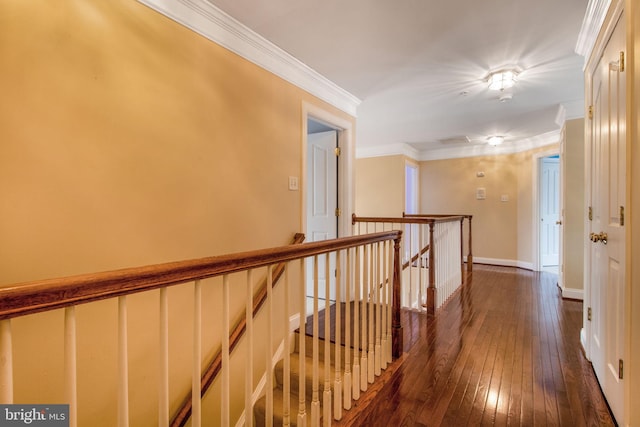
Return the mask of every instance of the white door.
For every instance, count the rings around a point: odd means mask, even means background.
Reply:
[[[557,157],[549,157],[541,159],[541,183],[540,187],[541,231],[540,241],[541,259],[541,263],[542,267],[559,266],[560,222],[560,175],[559,158]]]
[[[622,422],[624,411],[623,357],[624,353],[624,323],[625,303],[624,280],[625,244],[624,219],[626,172],[625,96],[625,73],[620,70],[620,53],[625,47],[624,16],[615,29],[593,75],[592,84],[593,119],[591,120],[592,136],[590,143],[591,156],[590,199],[593,215],[587,231],[590,235],[590,273],[588,278],[590,293],[591,316],[590,335],[590,354],[594,370],[613,413],[618,422]]]
[[[306,241],[311,242],[337,238],[338,230],[337,226],[338,222],[336,214],[338,196],[337,192],[338,162],[336,153],[337,143],[337,131],[332,131],[313,134],[308,134],[307,141],[307,217]],[[319,259],[319,298],[325,298],[326,268],[325,258],[323,254]],[[311,259],[307,263],[307,296],[313,296],[313,269]],[[330,299],[335,299],[335,289],[332,285]],[[330,264],[330,272],[335,271],[335,267]],[[334,274],[330,273],[330,279]]]

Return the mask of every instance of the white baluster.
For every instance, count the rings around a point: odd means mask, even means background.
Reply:
[[[376,320],[375,321],[375,361],[374,368],[376,376],[380,376],[381,372],[382,359],[381,352],[382,345],[381,344],[381,335],[382,321],[381,310],[382,308],[380,294],[381,291],[380,287],[382,284],[380,270],[382,263],[380,262],[381,252],[381,246],[379,242],[376,245],[375,268],[375,277],[373,282],[374,288],[374,296]]]
[[[0,404],[13,404],[13,374],[12,351],[12,344],[11,319],[0,320]]]
[[[270,264],[267,269],[267,296],[266,303],[267,327],[266,338],[267,342],[266,361],[266,365],[267,369],[266,374],[266,426],[271,427],[273,424],[273,362],[272,364],[273,352],[272,343],[273,339],[272,335],[273,325],[273,285],[272,278],[273,268]]]
[[[341,331],[342,324],[341,320],[341,288],[342,282],[341,255],[341,251],[337,251],[336,256],[336,286],[335,292],[336,296],[335,307],[335,355],[334,359],[335,369],[334,392],[334,418],[339,421],[342,417],[342,409],[343,405],[342,398],[342,393],[343,389],[341,367],[341,342],[342,338]],[[331,370],[327,368],[327,373]]]
[[[65,376],[66,401],[69,405],[69,427],[77,427],[77,350],[75,306],[65,308],[65,320],[64,324],[65,338],[65,352],[64,350],[65,364],[64,368]]]
[[[325,427],[329,427],[331,424],[331,416],[332,400],[331,391],[330,362],[331,355],[330,348],[330,302],[331,270],[330,255],[328,252],[325,256],[325,304],[324,327],[324,378],[323,401],[323,419]],[[337,342],[335,347],[338,347]]]
[[[290,424],[290,412],[291,408],[290,397],[290,357],[289,314],[289,288],[290,284],[289,279],[289,272],[288,265],[285,265],[284,270],[284,298],[283,317],[284,345],[284,359],[283,390],[283,426],[288,427]]]
[[[192,425],[196,427],[200,427],[202,422],[201,399],[201,373],[202,371],[201,362],[201,285],[199,279],[194,282],[193,315],[193,335],[192,360]],[[221,416],[224,421],[224,403],[221,403]],[[222,368],[222,376],[224,376],[225,364],[223,359]],[[223,302],[223,312],[224,310],[224,300]],[[223,301],[224,299],[224,291],[223,293]],[[222,394],[224,397],[224,390]],[[225,425],[223,421],[222,425]]]
[[[365,245],[363,252],[363,279],[362,290],[361,313],[361,358],[360,387],[362,391],[366,391],[368,387],[368,371],[367,348],[367,339],[368,337],[367,332],[368,324],[367,326],[368,319],[367,317],[369,284],[368,275],[369,271],[368,262],[368,246]]]
[[[351,407],[352,385],[351,362],[350,358],[351,336],[351,305],[352,301],[351,297],[352,275],[352,264],[351,249],[346,249],[346,271],[345,294],[345,359],[345,365],[343,385],[344,385],[344,391],[343,395],[344,399],[343,407],[348,411]]]
[[[126,296],[120,296],[118,299],[118,384],[118,427],[125,427],[129,425],[128,390],[128,360],[127,337],[127,313]]]
[[[388,246],[389,241],[388,240],[383,243],[383,252],[381,261],[383,268],[382,276],[381,302],[381,319],[380,323],[381,327],[381,348],[382,352],[381,357],[381,368],[386,369],[388,361],[387,358],[387,308],[388,304],[387,295],[387,290],[390,282],[388,276],[387,264]]]
[[[306,287],[299,292],[300,296],[300,305],[299,309],[300,313],[300,322],[298,338],[299,338],[299,389],[299,404],[297,420],[297,425],[300,426],[306,427],[307,423],[306,404],[306,389],[305,391],[306,384],[305,380],[306,374],[306,365],[305,361],[306,357],[305,339],[306,331]],[[300,283],[305,284],[306,282],[306,259],[300,259]]]
[[[313,353],[312,374],[312,390],[311,413],[311,427],[319,427],[320,419],[319,383],[319,325],[318,312],[319,286],[318,257],[316,254],[313,259],[313,266],[314,270],[313,279],[313,318],[312,322],[313,334],[312,348]]]
[[[253,331],[253,270],[248,270],[246,281],[246,299],[245,304],[246,332],[245,332],[247,347],[247,356],[245,360],[245,427],[253,427],[253,408],[252,404],[253,384],[253,362],[254,354]]]
[[[360,247],[355,247],[355,292],[354,305],[353,322],[354,326],[353,347],[354,354],[353,363],[353,375],[352,379],[353,389],[353,399],[358,400],[360,396],[360,378],[361,374],[360,369],[359,343],[360,321],[360,298],[361,280],[360,251]]]
[[[158,394],[159,392],[158,414],[159,418],[158,425],[164,427],[168,427],[170,422],[169,395],[169,349],[168,326],[168,302],[167,287],[162,287],[159,293],[159,387]]]

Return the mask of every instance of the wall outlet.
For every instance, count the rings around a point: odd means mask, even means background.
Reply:
[[[501,202],[508,202],[509,200],[509,196],[507,195],[502,195],[501,198]]]

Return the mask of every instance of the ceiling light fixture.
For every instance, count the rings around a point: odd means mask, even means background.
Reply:
[[[490,73],[487,80],[490,90],[498,90],[502,91],[513,86],[517,80],[518,72],[514,69],[504,69],[496,71]]]
[[[502,136],[489,136],[491,137],[487,138],[488,144],[492,146],[496,146],[502,144],[504,141],[504,137]]]

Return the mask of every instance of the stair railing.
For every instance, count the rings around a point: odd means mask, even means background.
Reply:
[[[231,425],[244,415],[246,425],[253,425],[254,385],[253,375],[256,358],[266,360],[266,393],[268,405],[264,422],[269,426],[273,419],[273,397],[270,385],[273,378],[273,343],[279,341],[276,324],[285,331],[290,330],[291,312],[299,310],[300,331],[306,328],[306,292],[298,288],[298,308],[290,307],[291,282],[296,274],[304,284],[307,257],[314,259],[314,327],[313,362],[314,378],[318,375],[318,337],[319,259],[324,256],[328,267],[330,254],[336,254],[338,270],[344,266],[346,272],[337,271],[336,307],[341,307],[341,297],[346,309],[353,305],[353,315],[347,314],[343,323],[336,319],[337,327],[329,331],[325,323],[324,336],[334,335],[338,343],[345,336],[345,346],[336,345],[334,360],[338,365],[333,387],[325,376],[323,395],[324,405],[320,408],[318,388],[314,387],[309,426],[319,425],[321,408],[325,423],[341,417],[341,408],[349,409],[351,403],[381,369],[402,351],[402,328],[400,322],[400,253],[401,231],[388,231],[365,235],[171,263],[20,284],[0,289],[0,404],[11,404],[14,400],[14,371],[13,344],[12,319],[37,313],[60,309],[64,310],[64,368],[64,384],[59,384],[69,405],[70,426],[87,424],[82,416],[96,409],[78,407],[78,351],[75,307],[79,305],[109,299],[117,300],[117,361],[117,426],[128,426],[131,420],[129,404],[128,316],[127,301],[129,295],[146,292],[152,298],[159,297],[159,356],[158,425],[167,426],[170,421],[169,359],[168,354],[169,332],[169,287],[186,286],[193,288],[193,303],[192,392],[192,425],[212,424]],[[209,286],[221,286],[222,311],[219,321],[222,325],[221,364],[219,380],[221,391],[217,419],[204,419],[201,394],[202,354],[202,315],[206,305],[202,293]],[[244,360],[233,362],[244,364],[245,378],[233,378],[234,384],[245,384],[240,413],[231,411],[238,403],[231,393],[230,326],[230,295],[244,279],[246,286],[246,353]],[[266,268],[268,280],[264,305],[266,327],[264,341],[267,345],[263,357],[252,353],[259,323],[253,322],[253,271]],[[300,333],[300,374],[298,411],[294,414],[288,398],[283,403],[284,425],[295,415],[300,425],[310,417],[306,412],[304,371],[305,339]],[[274,267],[284,262],[284,284],[276,299],[273,285]],[[286,332],[282,340],[285,365],[285,378],[289,378],[290,350]],[[375,292],[374,284],[384,281],[390,285]],[[326,283],[325,298],[329,301],[330,291]],[[325,357],[329,362],[332,356],[325,352]],[[285,388],[294,387],[285,380]]]
[[[469,226],[468,239],[469,254],[467,258],[467,272],[472,272],[471,237],[471,215],[405,215],[401,218],[385,217],[359,217],[354,214],[352,218],[355,234],[374,232],[393,229],[402,229],[405,234],[401,249],[403,264],[403,285],[401,299],[403,307],[415,310],[425,310],[429,313],[434,313],[437,308],[441,307],[463,282],[464,276],[463,247],[464,222],[467,218]]]

